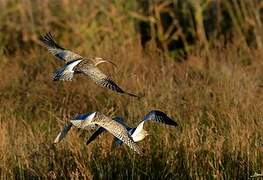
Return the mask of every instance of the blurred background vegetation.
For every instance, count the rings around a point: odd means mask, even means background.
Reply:
[[[94,0],[90,1],[78,0],[19,0],[0,0],[0,95],[1,108],[0,113],[0,179],[36,179],[41,178],[50,179],[54,178],[89,179],[194,179],[198,178],[211,179],[246,179],[256,172],[263,172],[263,98],[262,94],[263,80],[263,52],[262,48],[263,36],[263,0],[257,0],[128,0]],[[69,116],[90,111],[99,111],[112,116],[118,115],[124,116],[128,124],[135,126],[142,117],[152,109],[160,109],[176,119],[180,126],[175,129],[149,122],[147,127],[152,135],[139,144],[145,151],[145,157],[139,157],[125,146],[111,150],[112,136],[105,134],[89,146],[85,145],[84,140],[90,135],[89,131],[72,130],[63,142],[57,145],[51,144]],[[115,94],[100,88],[84,77],[75,77],[74,82],[52,82],[51,73],[62,64],[40,46],[38,37],[50,31],[61,45],[85,56],[98,56],[110,59],[118,65],[118,69],[103,66],[123,88],[143,96],[138,100]]]

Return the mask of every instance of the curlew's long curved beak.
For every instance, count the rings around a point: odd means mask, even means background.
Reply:
[[[108,63],[112,65],[116,68],[117,68],[117,65],[111,61],[103,59],[99,60],[95,63],[95,66],[97,66],[102,63]]]

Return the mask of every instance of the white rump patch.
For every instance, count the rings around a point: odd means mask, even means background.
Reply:
[[[67,65],[67,69],[70,71],[72,71],[74,67],[82,61],[83,60],[77,60]]]
[[[133,134],[131,135],[134,137],[141,133],[142,133],[143,129],[144,121],[142,121],[137,127]]]
[[[96,114],[96,112],[93,112],[92,114],[88,116],[85,120],[90,121],[92,121]]]

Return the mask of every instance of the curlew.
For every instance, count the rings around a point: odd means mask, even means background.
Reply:
[[[71,81],[73,78],[74,74],[80,73],[84,74],[94,81],[96,84],[100,86],[111,90],[118,93],[125,94],[126,94],[133,97],[137,97],[137,96],[131,93],[125,91],[121,88],[112,80],[110,76],[105,75],[97,66],[102,63],[109,63],[115,66],[117,66],[112,62],[99,57],[91,58],[85,58],[78,54],[66,49],[62,47],[55,41],[50,33],[46,34],[40,38],[40,40],[45,47],[55,56],[59,59],[65,62],[65,65],[54,72],[53,79],[55,81],[61,80],[62,81]]]
[[[144,124],[146,121],[153,120],[157,122],[163,123],[174,127],[178,126],[178,124],[164,113],[164,112],[157,110],[153,110],[144,116],[143,120],[139,123],[137,127],[132,128],[130,127],[125,124],[123,118],[119,117],[112,118],[115,120],[115,121],[123,125],[126,129],[133,140],[134,142],[138,142],[143,140],[145,137],[149,135],[147,131],[143,129]],[[102,127],[100,127],[95,131],[87,141],[86,143],[87,145],[93,141],[98,136],[103,132],[106,130]],[[120,145],[123,143],[120,139],[116,139],[115,137],[115,143]]]
[[[62,130],[55,139],[53,143],[57,143],[61,141],[66,135],[74,124],[77,128],[85,129],[87,128],[98,127],[98,129],[103,128],[103,130],[106,130],[112,134],[118,139],[128,145],[128,146],[139,154],[142,154],[141,150],[137,144],[133,141],[125,127],[120,123],[108,117],[101,113],[97,112],[89,112],[89,113],[78,115],[72,119],[71,118],[70,123],[66,124]]]

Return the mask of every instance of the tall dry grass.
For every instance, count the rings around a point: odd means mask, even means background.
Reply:
[[[150,41],[145,50],[140,43],[140,37],[135,27],[139,12],[135,1],[92,1],[88,3],[82,0],[74,1],[67,0],[55,1],[0,1],[1,38],[0,51],[1,56],[0,73],[0,104],[0,179],[49,179],[53,178],[90,179],[203,179],[246,179],[252,174],[263,171],[263,154],[262,150],[263,140],[263,106],[262,101],[263,69],[262,65],[263,52],[259,45],[253,46],[246,41],[247,34],[239,21],[232,32],[230,42],[220,39],[208,39],[201,43],[192,44],[187,50],[187,56],[180,62],[166,55],[166,51],[159,50],[154,40]],[[129,125],[134,126],[150,109],[161,109],[174,118],[179,124],[179,128],[171,128],[150,122],[146,126],[151,135],[139,144],[145,151],[145,156],[139,157],[125,146],[111,150],[112,135],[105,134],[87,147],[83,141],[91,134],[87,131],[79,131],[74,128],[58,146],[51,144],[69,116],[90,111],[99,111],[111,116],[118,115],[124,116]],[[119,65],[116,70],[105,65],[101,68],[109,71],[115,80],[124,88],[143,96],[139,100],[116,94],[100,88],[83,76],[76,76],[73,82],[52,82],[51,73],[62,64],[38,44],[38,35],[51,30],[58,41],[64,46],[87,56],[101,56],[110,59]],[[260,28],[255,28],[257,33],[257,45],[260,41]],[[254,21],[252,14],[258,14],[256,10],[249,13]],[[237,11],[233,11],[233,19],[235,19]],[[194,8],[202,8],[197,3]],[[193,28],[194,32],[203,33],[197,30]],[[236,33],[238,28],[240,33]]]

